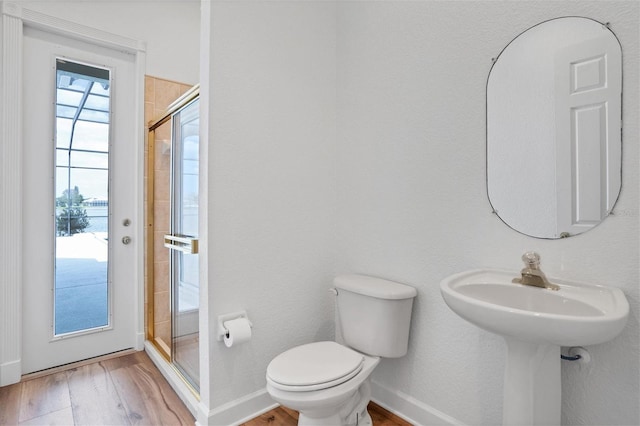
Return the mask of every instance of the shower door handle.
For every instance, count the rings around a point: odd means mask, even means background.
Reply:
[[[198,254],[198,239],[193,237],[181,235],[170,235],[166,234],[164,237],[164,246],[172,250],[176,250],[182,252],[186,254]]]

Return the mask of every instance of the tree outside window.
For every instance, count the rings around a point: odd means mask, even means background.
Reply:
[[[60,212],[56,216],[56,223],[58,236],[69,236],[78,233],[82,233],[90,224],[84,204],[84,198],[80,193],[78,186],[76,186],[72,189],[65,189],[60,197],[56,197],[56,210]]]

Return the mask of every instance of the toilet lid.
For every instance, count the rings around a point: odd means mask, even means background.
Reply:
[[[296,347],[286,351],[272,360],[267,369],[267,381],[276,388],[294,391],[306,391],[323,389],[343,383],[359,373],[364,363],[363,355],[353,350],[331,341],[308,344]]]

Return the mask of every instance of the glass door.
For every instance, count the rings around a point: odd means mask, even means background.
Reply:
[[[23,243],[23,374],[29,373],[125,349],[136,347],[137,326],[136,241],[130,237],[135,235],[138,224],[130,220],[135,217],[136,194],[132,184],[136,179],[136,131],[134,106],[130,100],[136,90],[136,65],[132,55],[27,27],[24,34],[23,112],[25,119],[23,130],[23,147],[25,154],[23,169],[24,192],[21,206],[25,228]]]
[[[149,225],[147,236],[147,337],[181,375],[195,392],[199,393],[199,274],[198,251],[199,137],[199,111],[198,88],[194,87],[169,106],[166,112],[149,126],[147,180],[147,214]]]
[[[197,251],[198,219],[199,113],[199,103],[197,99],[173,115],[171,209],[171,234],[165,236],[165,244],[170,250],[170,262],[172,313],[172,361],[193,387],[199,388],[198,324],[199,318],[199,272]]]

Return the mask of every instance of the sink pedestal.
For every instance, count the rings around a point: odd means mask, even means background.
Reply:
[[[540,425],[560,425],[561,415],[561,373],[560,369],[561,357],[560,346],[548,344],[539,344],[521,341],[504,335],[507,346],[507,354],[504,384],[503,417],[503,425],[507,426]]]
[[[508,426],[561,425],[561,364],[560,346],[583,346],[599,344],[611,340],[623,330],[629,314],[629,305],[624,294],[616,288],[578,283],[559,279],[551,279],[552,283],[559,287],[556,291],[526,285],[514,284],[512,279],[519,274],[513,271],[485,269],[478,269],[451,275],[440,283],[442,295],[448,306],[462,318],[487,331],[503,336],[507,345],[507,355],[504,381],[503,424]]]

